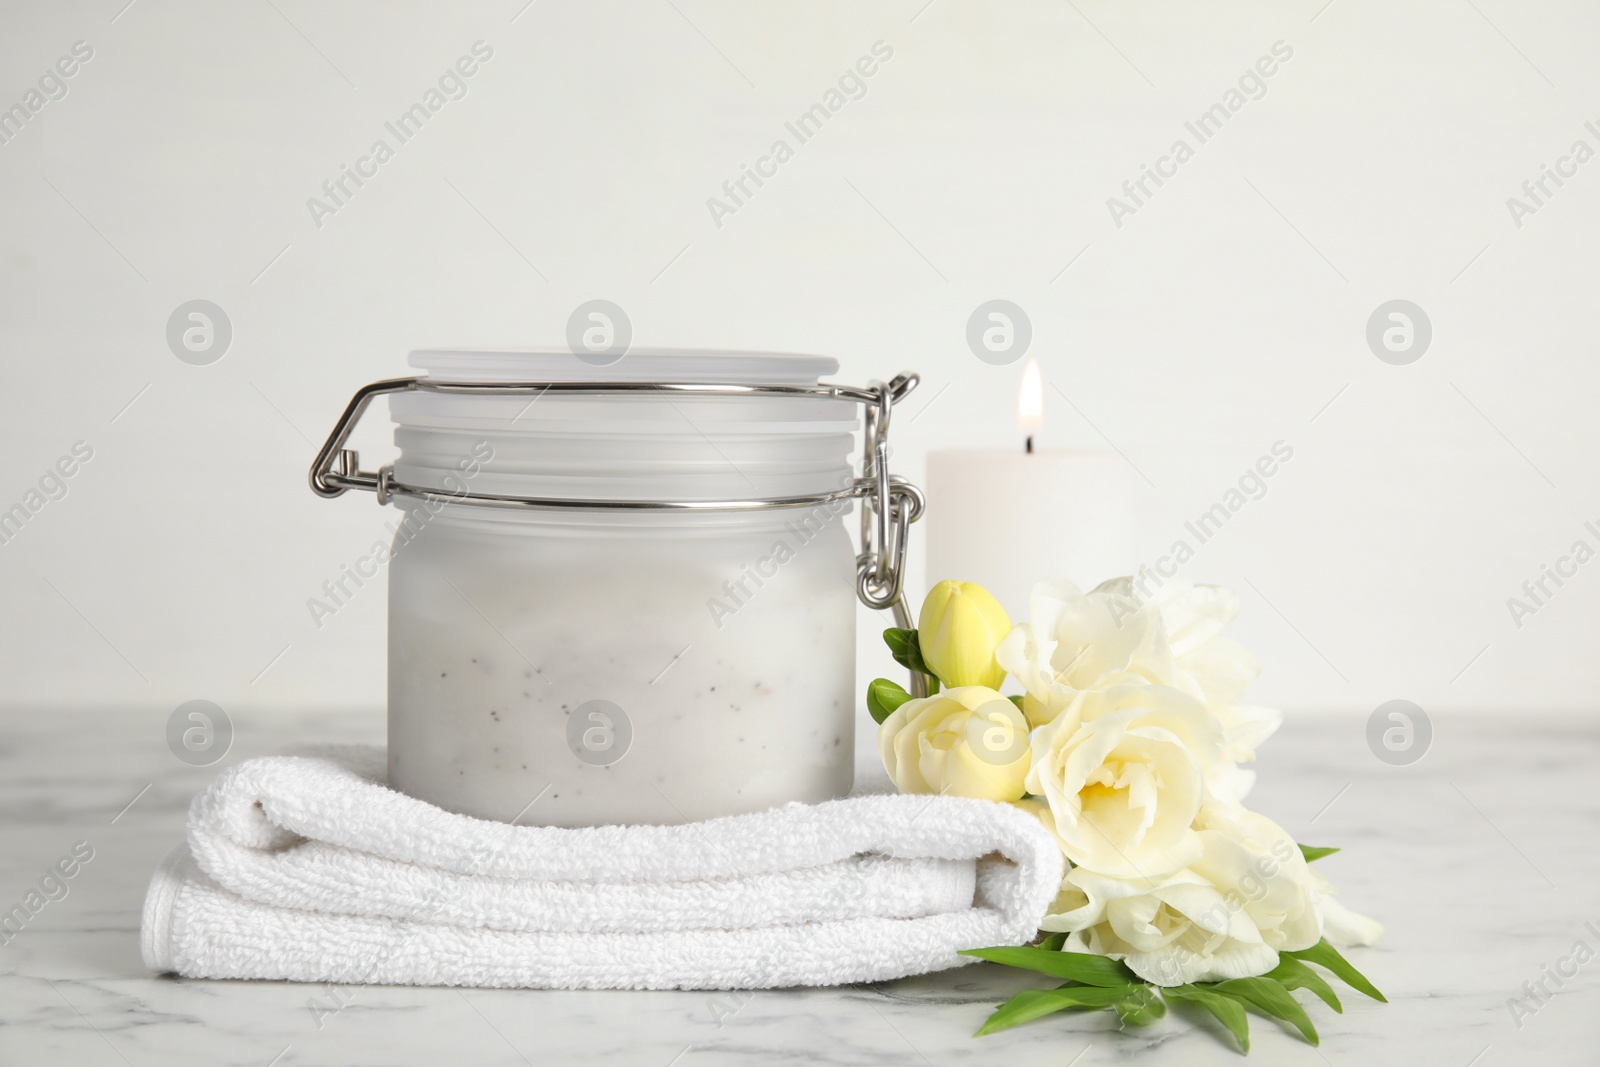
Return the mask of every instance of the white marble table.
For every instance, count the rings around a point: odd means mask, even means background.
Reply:
[[[309,1003],[328,994],[314,985],[177,980],[147,973],[140,962],[136,927],[146,881],[158,858],[181,837],[186,800],[216,770],[184,767],[165,748],[165,716],[11,710],[0,749],[0,910],[10,909],[76,841],[92,845],[94,858],[0,952],[0,1064],[149,1065],[505,1065],[588,1062],[653,1067],[770,1063],[982,1065],[1217,1064],[1244,1062],[1199,1019],[1173,1015],[1141,1031],[1118,1032],[1110,1015],[1060,1016],[977,1041],[969,1037],[993,1005],[1029,979],[990,965],[874,986],[745,994],[492,991],[365,987],[320,1021]],[[1322,861],[1350,903],[1388,923],[1386,943],[1352,957],[1392,998],[1388,1007],[1348,996],[1343,1017],[1313,1006],[1324,1045],[1314,1050],[1267,1020],[1252,1018],[1254,1062],[1294,1064],[1516,1065],[1600,1063],[1592,1022],[1600,1002],[1600,958],[1588,963],[1519,1028],[1507,1004],[1583,941],[1599,952],[1600,878],[1600,727],[1585,720],[1511,715],[1437,720],[1431,752],[1409,768],[1384,765],[1366,749],[1363,716],[1293,720],[1267,748],[1255,804],[1308,843],[1346,846],[1346,853]],[[238,736],[225,763],[268,752],[292,740],[379,740],[383,717],[374,714],[235,716]]]

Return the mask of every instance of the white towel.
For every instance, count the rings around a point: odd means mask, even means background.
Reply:
[[[619,826],[573,829],[502,824],[450,813],[385,788],[382,749],[345,745],[308,755],[255,759],[226,770],[191,803],[187,843],[170,854],[153,877],[143,914],[142,949],[148,967],[191,977],[280,979],[348,984],[409,984],[544,988],[749,989],[883,980],[963,965],[961,950],[1029,939],[1058,890],[1062,866],[1058,847],[1034,818],[1007,805],[952,797],[864,796],[676,826]]]

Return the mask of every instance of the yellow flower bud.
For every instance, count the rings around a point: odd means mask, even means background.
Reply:
[[[990,688],[971,686],[950,689],[931,697],[909,700],[894,711],[878,728],[878,745],[886,770],[901,792],[942,794],[1006,802],[1021,799],[1031,762],[1028,726],[1014,703]]]
[[[923,661],[947,687],[974,686],[998,688],[1007,673],[995,660],[995,648],[1013,627],[1003,608],[988,591],[976,583],[945,580],[934,586],[925,600],[918,621],[918,637]]]

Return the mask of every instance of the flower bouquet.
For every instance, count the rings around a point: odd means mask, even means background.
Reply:
[[[1244,647],[1221,632],[1237,613],[1238,600],[1227,588],[1171,582],[1149,596],[1124,576],[1084,593],[1069,581],[1045,579],[1032,589],[1029,622],[1014,626],[999,602],[977,584],[942,580],[929,592],[914,629],[889,629],[884,636],[898,663],[925,676],[929,696],[916,698],[888,679],[873,680],[867,695],[885,768],[901,792],[947,794],[1011,803],[1036,815],[1057,841],[1068,864],[1058,896],[1041,923],[1043,939],[1032,945],[974,948],[968,955],[1066,980],[1056,988],[1023,991],[999,1007],[978,1032],[980,1036],[1063,1010],[1108,1009],[1134,1025],[1164,1016],[1167,1002],[1184,1002],[1216,1018],[1248,1052],[1247,1010],[1283,1020],[1314,1045],[1317,1031],[1293,991],[1305,988],[1337,1012],[1341,1003],[1319,967],[1375,1000],[1385,998],[1333,946],[1373,944],[1383,928],[1337,903],[1330,882],[1310,865],[1338,849],[1300,845],[1275,822],[1244,807],[1257,747],[1280,726],[1281,712],[1240,702],[1260,667]],[[1009,674],[1024,690],[1016,697],[998,692]]]

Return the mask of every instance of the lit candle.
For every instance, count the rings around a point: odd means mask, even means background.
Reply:
[[[1038,446],[1042,431],[1044,390],[1037,360],[1027,361],[1019,393],[1017,422],[1023,447],[1012,449],[930,451],[927,462],[927,585],[943,579],[976,581],[990,590],[1017,622],[1027,619],[1029,591],[1038,577],[1066,577],[1088,590],[1107,578],[1133,573],[1140,564],[1153,494],[1138,472],[1117,453],[1106,451],[1047,451]]]

